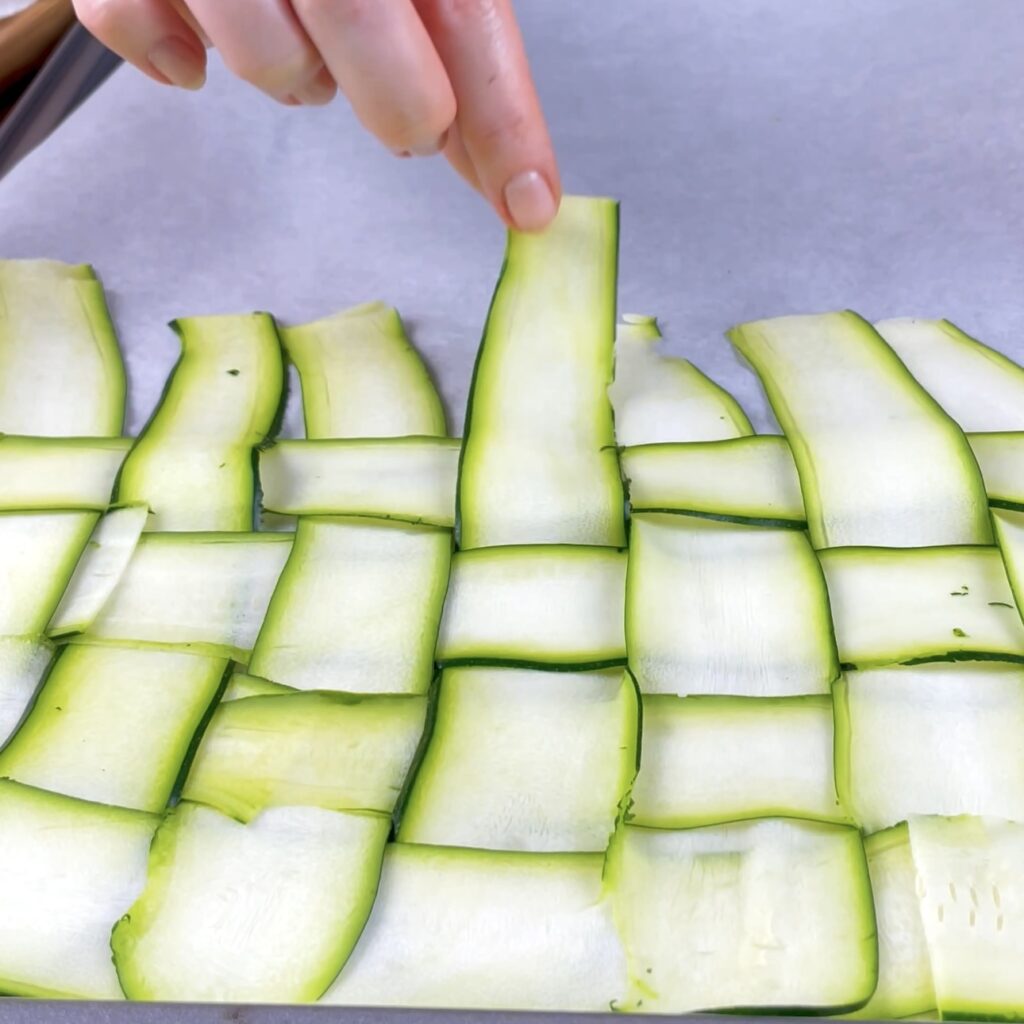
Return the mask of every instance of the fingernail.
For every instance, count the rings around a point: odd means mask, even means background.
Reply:
[[[303,86],[295,91],[295,95],[304,105],[323,105],[329,102],[336,94],[336,85],[329,71],[324,67]]]
[[[147,58],[155,70],[171,84],[190,90],[196,90],[202,87],[206,76],[202,61],[191,47],[181,39],[174,37],[167,37],[159,42],[149,51]]]
[[[417,146],[411,146],[409,151],[415,156],[426,157],[435,155],[441,151],[447,143],[448,131],[446,130],[435,140],[429,143]]]
[[[518,229],[524,231],[537,231],[547,226],[557,212],[557,204],[553,194],[543,175],[536,171],[531,170],[517,174],[505,186],[503,195],[511,220]]]

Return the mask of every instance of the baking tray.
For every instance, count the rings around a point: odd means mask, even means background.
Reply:
[[[622,199],[621,311],[658,314],[664,324],[669,351],[689,356],[736,395],[761,431],[774,428],[756,380],[734,358],[721,332],[735,322],[764,316],[850,307],[870,318],[901,315],[944,316],[1024,362],[1024,135],[1019,128],[1024,105],[1024,20],[1011,0],[837,0],[815,5],[786,0],[648,0],[519,0],[518,11],[561,160],[566,189]],[[379,296],[399,308],[437,378],[458,433],[475,349],[501,259],[504,233],[487,209],[437,161],[396,161],[357,129],[343,102],[324,109],[283,110],[234,80],[214,60],[207,88],[199,95],[176,93],[123,68],[0,184],[0,253],[8,257],[48,257],[94,263],[109,289],[130,376],[130,431],[139,429],[154,405],[177,350],[165,323],[176,315],[260,308],[294,323]],[[20,1022],[338,1022],[530,1022],[551,1016],[318,1009],[92,1005],[4,1000],[0,1019]],[[285,431],[299,429],[293,402]]]

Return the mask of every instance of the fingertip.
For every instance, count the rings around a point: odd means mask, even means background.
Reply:
[[[507,181],[502,191],[502,207],[499,211],[510,226],[522,232],[541,232],[554,220],[560,205],[560,191],[553,186],[546,175],[539,170],[529,169],[518,172]]]

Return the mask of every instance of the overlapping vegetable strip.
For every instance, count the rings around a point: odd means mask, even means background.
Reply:
[[[1024,770],[1018,737],[1024,724],[1024,634],[1019,607],[1020,513],[997,508],[1014,504],[1021,447],[1019,404],[1024,371],[944,322],[885,321],[876,330],[850,312],[749,323],[732,331],[732,340],[760,375],[791,447],[809,523],[827,583],[843,676],[834,686],[837,784],[841,802],[865,833],[879,932],[879,984],[861,1016],[904,1016],[937,1008],[941,1016],[1015,1019],[1024,1000],[1020,969],[1024,890],[1012,865],[1024,841]],[[929,386],[928,394],[895,354],[894,348]],[[978,433],[965,437],[944,409]],[[845,380],[844,401],[833,400]]]

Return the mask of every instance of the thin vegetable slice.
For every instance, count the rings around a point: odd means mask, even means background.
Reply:
[[[917,1016],[929,1012],[937,1003],[923,924],[918,875],[911,850],[907,823],[902,823],[867,837],[865,843],[878,929],[879,955],[879,975],[877,987],[869,1002],[854,1015],[859,1018],[873,1020]]]
[[[221,698],[222,703],[254,696],[283,695],[296,692],[293,688],[268,681],[241,671],[236,671],[231,676]]]
[[[837,798],[833,767],[833,715],[831,698],[823,695],[777,698],[647,695],[643,701],[643,742],[640,769],[632,790],[628,818],[635,825],[676,828],[770,816],[781,816],[843,821],[849,818]]]
[[[6,261],[0,261],[0,432],[35,437],[115,437],[121,433],[125,399],[124,369],[102,287],[91,268],[48,261]]]
[[[637,698],[633,681],[620,670],[583,674],[504,669],[447,669],[442,677],[433,734],[404,809],[399,832],[400,841],[505,850],[586,852],[604,850],[614,826],[618,807],[635,775],[637,762]]]
[[[614,410],[616,440],[622,446],[644,445],[662,442],[710,442],[754,434],[748,418],[734,398],[687,360],[665,356],[659,353],[662,336],[654,317],[626,314],[617,328],[614,379],[608,391]]]
[[[287,693],[252,697],[222,703],[212,717],[198,749],[182,791],[183,798],[212,806],[239,820],[248,821],[267,807],[293,805],[316,806],[332,810],[370,810],[391,814],[421,741],[426,715],[426,698],[401,696],[353,697],[339,693]]]
[[[990,506],[1024,510],[1024,432],[1004,432],[1000,433],[977,433],[968,435],[968,439],[977,460],[983,476]]]
[[[110,598],[88,631],[75,641],[133,641],[187,648],[195,652],[247,660],[264,619],[273,591],[290,551],[292,538],[285,534],[212,533],[189,534],[163,533],[144,535]]]
[[[198,725],[218,691],[226,666],[226,660],[165,651],[114,647],[70,646],[57,659],[27,718],[0,754],[0,776],[90,801],[155,812],[164,810]]]
[[[99,614],[123,575],[134,553],[148,518],[148,508],[142,504],[112,510],[100,518],[50,621],[47,631],[52,637],[86,630]]]
[[[1024,617],[1024,512],[1004,510],[993,510],[992,517],[1000,550],[1005,566],[1007,576],[1019,614]]]
[[[916,814],[985,814],[1024,820],[1024,760],[1020,755],[1021,736],[1024,732],[1024,671],[1018,666],[988,663],[984,665],[936,664],[851,672],[835,688],[837,726],[836,745],[837,779],[839,794],[857,822],[868,832],[886,828]]]
[[[762,435],[710,442],[642,445],[625,449],[621,455],[622,470],[627,484],[631,509],[635,512],[675,512],[767,526],[787,526],[803,529],[806,524],[799,479],[786,439],[778,436]]]
[[[966,817],[944,818],[914,818],[909,824],[911,850],[920,881],[921,912],[933,973],[937,1003],[942,1019],[1020,1020],[1024,999],[1024,975],[1021,971],[1021,934],[1024,927],[1024,879],[1019,868],[1024,859],[1024,823]]]
[[[0,512],[0,570],[4,584],[0,591],[0,636],[37,636],[44,633],[99,518],[98,513],[83,511]]]
[[[292,554],[274,595],[249,666],[254,675],[300,689],[340,690],[355,693],[426,693],[433,673],[433,656],[448,576],[451,547],[450,530],[364,519],[308,518],[300,520]]]
[[[633,516],[626,602],[626,630],[631,668],[643,693],[779,696],[826,693],[839,672],[822,572],[804,533],[789,529],[764,529],[697,518],[644,513]]]
[[[675,831],[622,826],[617,833],[609,853],[607,874],[629,966],[629,994],[620,1009],[670,1013],[717,1009],[797,1010],[819,1012],[856,1008],[870,997],[877,978],[877,954],[872,897],[860,834],[847,826],[780,819],[764,820]]]
[[[25,437],[5,435],[0,437],[0,511],[65,510],[76,509],[102,511],[108,507],[116,477],[131,445],[130,439]]]
[[[1024,369],[1002,354],[971,337],[947,320],[896,318],[879,322],[874,326],[912,373],[955,421],[966,431],[1024,431]]]
[[[306,515],[341,514],[396,519],[447,527],[454,526],[456,485],[461,444],[457,439],[426,437],[407,437],[379,439],[279,441],[259,456],[263,507],[279,513]]]
[[[53,644],[41,637],[0,637],[0,747],[4,744],[22,720],[53,657]]]
[[[445,415],[436,391],[421,358],[407,340],[398,312],[382,303],[375,301],[305,325],[285,328],[281,333],[286,352],[299,371],[307,438],[376,438],[418,435],[443,437],[446,432]]]
[[[912,661],[985,658],[1024,660],[1024,627],[1013,605],[1013,598],[998,548],[964,547],[907,549],[838,548],[820,554],[828,586],[841,663],[860,668]]]
[[[324,999],[325,1003],[358,1006],[389,1006],[551,1011],[605,1011],[625,990],[623,952],[614,928],[602,881],[603,857],[599,854],[534,854],[397,844],[387,848],[377,900],[357,948]]]
[[[357,941],[373,902],[389,823],[387,816],[296,807],[271,808],[244,825],[211,808],[185,802],[169,814],[156,834],[150,854],[146,888],[112,932],[111,945],[119,978],[128,998],[183,1001],[309,1002],[319,997],[332,981]]]
[[[178,319],[171,324],[181,340],[181,356],[158,407],[125,462],[118,484],[118,501],[125,503],[145,503],[151,508],[148,529],[166,531],[248,531],[253,529],[254,483],[252,452],[271,432],[282,398],[283,373],[281,351],[274,320],[265,312],[238,316],[212,316]]]
[[[849,311],[809,316],[786,317],[743,324],[729,332],[730,340],[760,375],[773,410],[791,444],[801,481],[811,539],[816,548],[859,545],[898,547],[991,543],[986,496],[977,463],[961,431],[914,379],[896,355],[866,321]]]
[[[618,231],[618,205],[609,199],[565,197],[555,222],[543,234],[510,233],[504,267],[493,299],[477,361],[465,433],[459,489],[460,545],[463,549],[510,544],[555,543],[625,546],[623,501],[607,387],[612,376]]]
[[[538,545],[478,549],[455,554],[437,646],[437,658],[441,663],[524,664],[579,669],[625,663],[624,608],[626,572],[626,552],[590,546]]]
[[[123,999],[110,954],[110,930],[140,892],[145,880],[147,851],[158,820],[154,815],[81,801],[0,779],[0,905],[0,993],[48,998]]]

